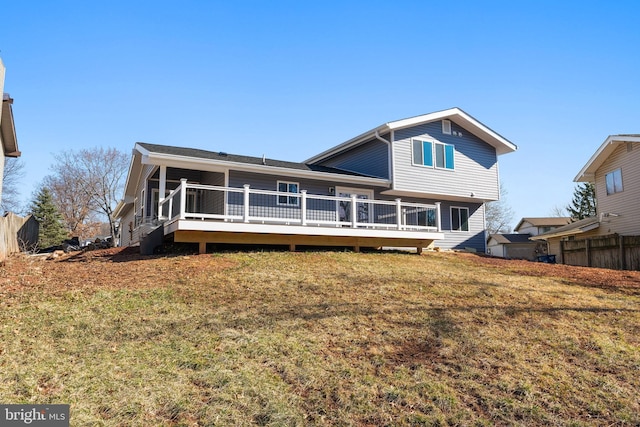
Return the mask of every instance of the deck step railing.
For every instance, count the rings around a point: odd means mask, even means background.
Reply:
[[[242,188],[189,184],[183,179],[178,187],[169,194],[160,203],[161,220],[190,219],[254,223],[296,225],[300,226],[370,228],[440,232],[440,204],[436,203],[432,205],[406,202],[399,199],[388,201],[361,198],[355,194],[349,197],[330,196],[309,194],[304,190],[299,193],[291,193],[254,189],[247,185]]]

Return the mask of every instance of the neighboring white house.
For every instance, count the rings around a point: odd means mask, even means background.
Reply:
[[[521,219],[515,228],[516,233],[510,234],[493,234],[488,237],[487,242],[487,254],[498,257],[514,259],[518,259],[537,260],[539,256],[547,255],[547,249],[546,244],[530,240],[531,237],[552,230],[570,223],[571,219],[567,217],[526,217]]]
[[[575,178],[574,182],[590,182],[595,184],[596,207],[597,215],[539,235],[532,238],[539,240],[544,240],[548,243],[550,253],[560,253],[560,241],[616,234],[623,236],[640,236],[640,222],[638,215],[640,211],[640,134],[635,134],[610,135],[601,145],[591,157]]]
[[[519,234],[528,234],[532,236],[542,234],[571,223],[571,217],[526,217],[521,219],[515,228],[514,231]]]

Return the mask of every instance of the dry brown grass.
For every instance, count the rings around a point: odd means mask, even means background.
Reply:
[[[640,357],[640,274],[497,260],[462,254],[430,253],[421,256],[391,253],[358,254],[337,252],[254,252],[146,258],[115,250],[79,255],[57,262],[39,262],[20,257],[12,258],[0,272],[0,403],[71,403],[72,425],[562,425],[640,425]]]

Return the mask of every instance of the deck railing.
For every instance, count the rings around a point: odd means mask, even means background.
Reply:
[[[299,193],[290,193],[253,189],[247,184],[243,188],[188,184],[184,178],[178,187],[160,202],[160,220],[189,219],[212,220],[251,223],[280,224],[306,226],[367,228],[425,231],[439,232],[441,228],[440,221],[440,203],[434,205],[405,202],[400,199],[389,201],[359,198],[356,194],[349,197],[329,196],[309,194],[304,190]]]

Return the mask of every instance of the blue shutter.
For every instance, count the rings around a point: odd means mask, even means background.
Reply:
[[[424,140],[423,145],[423,164],[426,166],[433,166],[433,158],[432,143]]]
[[[445,168],[450,169],[454,169],[454,146],[452,145],[445,145]]]

